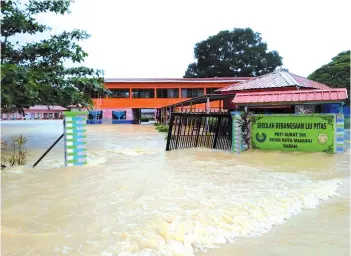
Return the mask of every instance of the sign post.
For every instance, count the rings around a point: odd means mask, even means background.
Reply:
[[[343,134],[344,130],[341,131],[341,119],[343,122],[343,118],[339,115],[329,114],[288,115],[278,114],[276,115],[253,115],[252,120],[252,148],[255,149],[272,150],[295,151],[315,152],[336,153],[343,152],[343,145],[344,141]]]
[[[86,121],[88,112],[64,112],[64,139],[65,161],[65,166],[82,165],[87,164],[87,159],[86,136]]]

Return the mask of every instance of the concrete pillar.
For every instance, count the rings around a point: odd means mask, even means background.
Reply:
[[[162,112],[164,112],[163,108],[160,108],[160,120],[161,124],[164,124],[164,113]]]
[[[207,97],[206,105],[205,106],[206,110],[206,114],[209,114],[209,109],[210,105],[209,101],[209,97]],[[210,118],[206,117],[206,132],[210,131],[209,130],[209,119]]]
[[[171,117],[172,107],[169,107],[169,115],[168,124],[170,121]]]
[[[79,111],[81,112],[64,112],[64,142],[65,162],[65,166],[82,165],[87,164],[87,158],[86,135],[86,121],[88,112]]]
[[[206,106],[206,112],[208,115],[210,108],[210,104],[209,97],[207,97]]]
[[[244,149],[243,140],[240,126],[238,120],[240,117],[241,112],[237,111],[233,111],[235,112],[231,112],[232,122],[232,152],[239,153],[243,151]]]
[[[344,116],[341,111],[341,114],[339,108],[339,114],[336,114],[336,120],[335,139],[336,143],[335,152],[338,153],[343,153],[345,150],[345,137],[344,120]],[[340,105],[342,106],[341,103]]]
[[[343,104],[339,104],[339,108],[338,112],[339,114],[343,114]]]

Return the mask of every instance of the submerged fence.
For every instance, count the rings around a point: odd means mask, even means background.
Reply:
[[[210,114],[202,113],[172,113],[170,121],[167,139],[166,150],[169,151],[175,149],[180,149],[196,147],[203,147],[224,150],[231,150],[232,144],[232,120],[231,115],[224,113],[208,113]]]

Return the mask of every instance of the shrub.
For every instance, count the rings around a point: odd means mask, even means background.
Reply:
[[[160,132],[168,132],[169,128],[169,126],[165,125],[158,125],[160,126],[156,126],[156,129]]]
[[[141,122],[149,122],[150,119],[146,117],[141,117],[140,121],[141,119]]]
[[[15,165],[17,160],[17,156],[15,155],[11,155],[13,156],[10,156],[7,160],[10,165],[10,166],[14,166]]]
[[[18,137],[14,136],[12,137],[13,145],[13,154],[9,157],[7,159],[3,157],[1,159],[2,164],[8,163],[10,166],[14,166],[17,162],[18,165],[24,165],[27,161],[27,150],[23,148],[24,144],[27,142],[27,138],[21,135]],[[18,153],[16,153],[16,149],[18,149]]]

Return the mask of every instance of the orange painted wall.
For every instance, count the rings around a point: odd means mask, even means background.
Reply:
[[[105,87],[109,89],[121,89],[130,88],[130,98],[107,98],[101,99],[101,103],[98,107],[98,99],[93,99],[95,106],[101,109],[108,108],[160,108],[164,106],[177,103],[189,99],[187,98],[181,98],[181,88],[222,88],[231,85],[235,84],[235,82],[227,82],[205,83],[197,82],[199,83],[173,83],[175,82],[169,83],[165,82],[161,83],[148,83],[144,82],[140,83],[130,82],[125,82],[121,83],[117,82],[109,82],[105,83]],[[156,89],[162,89],[179,88],[179,98],[145,98],[146,99],[138,98],[132,98],[132,89],[152,89],[152,87],[155,91],[155,97],[157,96]],[[217,102],[211,102],[210,107],[213,108],[219,108],[219,101]],[[195,108],[205,108],[205,104],[200,104]]]

